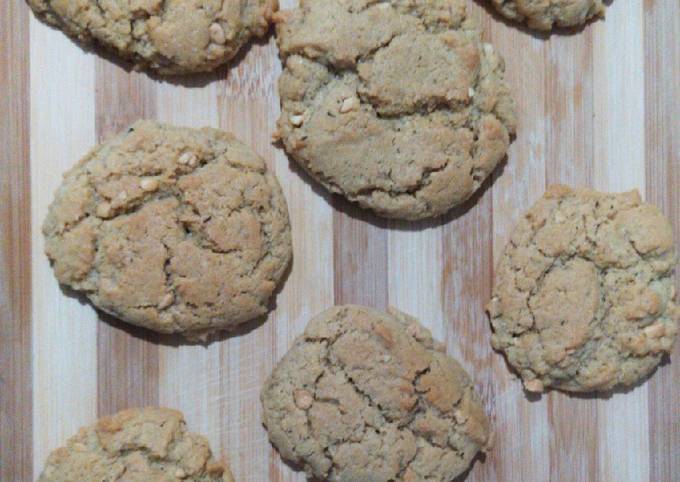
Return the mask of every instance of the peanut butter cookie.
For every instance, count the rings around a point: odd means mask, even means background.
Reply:
[[[467,15],[464,0],[394,0],[379,2],[371,0],[302,0],[300,8],[275,14],[277,40],[285,66],[279,84],[282,110],[277,133],[289,155],[326,188],[387,218],[420,219],[440,215],[469,198],[504,157],[515,126],[514,105],[504,78],[504,62],[492,46],[482,42],[475,24]]]
[[[74,168],[66,173],[43,226],[47,252],[59,282],[85,294],[95,306],[127,322],[163,333],[181,333],[189,339],[202,338],[215,331],[232,329],[240,324],[267,313],[270,299],[292,256],[291,237],[286,203],[277,180],[267,169],[264,161],[230,134],[214,129],[188,129],[141,120],[116,137],[95,148]]]
[[[273,444],[284,458],[303,465],[308,475],[333,482],[339,481],[401,482],[427,480],[450,481],[466,470],[477,452],[489,448],[489,423],[469,376],[459,364],[445,354],[445,350],[417,320],[395,310],[385,313],[358,306],[340,306],[329,309],[313,319],[276,368],[263,389],[261,398],[264,409],[264,422]]]
[[[521,374],[526,390],[539,392],[549,387],[572,392],[604,391],[617,387],[631,386],[651,373],[671,348],[676,336],[680,310],[676,304],[672,273],[676,260],[672,230],[669,222],[656,207],[642,202],[637,191],[615,194],[605,194],[586,189],[553,186],[526,214],[516,228],[498,266],[493,297],[488,307],[494,332],[492,339],[493,348],[504,352],[509,362]]]
[[[605,6],[603,0],[491,0],[492,4],[501,14],[510,19],[520,22],[526,22],[529,27],[538,30],[550,30],[554,27],[570,27],[579,26],[591,19],[604,16]]]
[[[28,0],[29,5],[40,19],[60,29],[84,44],[97,43],[129,60],[139,68],[147,68],[163,74],[182,74],[212,70],[233,58],[239,50],[251,37],[263,37],[268,30],[272,14],[278,7],[277,0],[132,0],[128,1],[70,0]]]
[[[181,481],[202,482],[235,482],[228,467],[213,458],[208,442],[203,436],[187,432],[183,415],[178,411],[162,408],[126,409],[112,416],[102,418],[92,426],[83,428],[62,447],[55,450],[48,457],[45,468],[39,478],[39,482],[98,482],[107,481],[146,482],[150,481],[165,482]]]

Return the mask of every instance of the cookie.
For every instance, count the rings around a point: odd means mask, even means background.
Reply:
[[[384,313],[360,306],[338,306],[325,311],[313,319],[278,365],[264,386],[261,396],[264,420],[271,441],[283,458],[302,466],[310,477],[331,481],[401,482],[425,480],[450,481],[467,469],[476,453],[490,446],[489,422],[470,378],[458,363],[446,355],[444,346],[433,339],[429,331],[413,318],[395,310]]]
[[[490,0],[495,8],[504,16],[514,21],[525,22],[532,29],[548,31],[555,27],[573,27],[582,25],[592,19],[604,16],[605,6],[603,0],[544,0],[540,1],[532,0]]]
[[[180,481],[203,482],[214,481],[235,482],[227,465],[215,460],[204,436],[188,432],[181,412],[164,408],[149,408],[124,410],[114,415],[99,419],[94,425],[83,428],[73,437],[68,440],[66,446],[58,448],[49,455],[44,469],[38,480],[42,482],[91,482],[112,481],[141,482],[154,481],[163,482]]]
[[[498,265],[493,296],[488,308],[493,328],[492,346],[506,355],[508,361],[520,375],[527,391],[539,392],[550,387],[572,392],[602,391],[632,386],[650,374],[671,349],[678,330],[680,309],[674,302],[672,271],[676,261],[672,230],[669,222],[656,207],[642,202],[637,191],[615,194],[607,194],[585,189],[574,189],[564,186],[551,186],[546,193],[524,216],[515,229]]]
[[[291,236],[286,203],[277,180],[267,169],[264,160],[228,133],[219,130],[182,128],[148,121],[139,121],[120,134],[94,149],[64,176],[43,226],[47,253],[59,282],[87,296],[96,307],[127,322],[163,333],[181,333],[189,339],[205,338],[211,332],[230,329],[268,312],[269,302],[292,257]]]
[[[253,37],[262,37],[267,33],[272,14],[278,7],[277,0],[136,0],[121,2],[90,0],[26,0],[38,18],[62,30],[70,36],[84,44],[95,43],[115,52],[130,61],[138,68],[154,70],[162,74],[181,74],[210,71],[233,58],[245,43]]]
[[[504,77],[504,62],[491,45],[482,42],[474,22],[468,18],[464,0],[393,0],[381,2],[365,0],[302,0],[300,8],[275,14],[277,40],[285,67],[279,83],[282,110],[276,134],[290,156],[327,189],[376,212],[379,216],[413,220],[437,216],[468,199],[503,158],[515,128],[514,104]]]

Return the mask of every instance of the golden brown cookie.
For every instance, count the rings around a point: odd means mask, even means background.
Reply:
[[[286,203],[277,180],[267,169],[264,160],[228,133],[214,129],[188,129],[147,121],[139,121],[117,136],[96,147],[75,167],[66,173],[43,226],[47,252],[59,282],[84,294],[99,308],[127,322],[163,333],[181,333],[188,338],[201,338],[212,332],[230,329],[268,312],[269,302],[292,256],[290,229]]]
[[[268,30],[272,14],[278,7],[278,0],[132,0],[128,1],[70,0],[27,0],[39,19],[59,28],[72,37],[85,44],[97,43],[131,61],[139,68],[148,68],[163,74],[182,74],[212,70],[233,58],[239,50],[251,37],[263,37]]]
[[[492,4],[501,14],[510,19],[520,22],[526,22],[529,27],[538,30],[550,30],[555,27],[572,27],[582,25],[591,19],[604,16],[605,6],[603,0],[491,0]]]
[[[129,409],[101,419],[92,426],[83,428],[62,447],[58,448],[49,455],[44,469],[39,478],[39,482],[100,482],[104,481],[149,482],[171,482],[175,481],[200,482],[235,482],[227,465],[215,460],[205,437],[187,431],[183,416],[180,412],[164,408],[149,407],[141,409]]]
[[[585,189],[574,189],[564,186],[551,186],[546,193],[525,215],[515,229],[498,265],[493,297],[488,307],[493,328],[492,345],[505,353],[509,363],[521,374],[526,390],[538,392],[550,387],[573,392],[601,391],[633,385],[651,373],[671,348],[677,333],[680,310],[674,302],[675,293],[672,272],[676,259],[672,230],[669,222],[656,207],[642,202],[637,191],[615,194],[607,194]]]
[[[261,395],[264,420],[271,441],[283,458],[303,466],[309,476],[330,481],[408,482],[425,480],[450,481],[466,470],[477,452],[489,448],[489,423],[469,376],[457,362],[445,354],[445,346],[433,340],[429,331],[413,318],[395,310],[384,313],[360,306],[338,306],[325,311],[313,319],[276,368],[266,383]]]
[[[277,40],[285,66],[279,84],[282,110],[277,133],[289,155],[329,191],[339,193],[384,217],[408,219],[420,219],[440,215],[469,198],[504,157],[515,126],[514,105],[504,78],[504,63],[492,45],[483,43],[474,23],[467,15],[464,0],[394,0],[379,2],[368,0],[301,0],[300,8],[275,14]]]

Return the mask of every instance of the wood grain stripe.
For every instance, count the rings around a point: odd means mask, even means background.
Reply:
[[[29,128],[29,15],[23,2],[1,2],[0,7],[0,74],[0,112],[3,120],[0,124],[0,153],[0,231],[0,342],[0,480],[32,480],[32,408],[31,391],[32,383],[30,366],[31,350],[31,257]]]
[[[591,186],[593,176],[593,75],[592,28],[587,27],[575,35],[552,35],[547,46],[547,63],[545,91],[545,109],[550,122],[549,141],[546,146],[545,166],[546,174],[546,185],[560,183],[575,186]],[[546,394],[549,422],[552,434],[550,438],[550,480],[595,480],[598,468],[597,433],[597,402],[593,399],[572,396],[555,391]]]
[[[34,476],[41,471],[48,453],[62,444],[82,426],[93,422],[96,418],[97,371],[96,366],[96,338],[97,316],[90,303],[59,286],[45,255],[41,226],[63,173],[71,167],[95,145],[94,72],[94,56],[85,52],[60,32],[44,25],[31,16],[30,27],[30,114],[32,254],[32,328],[33,410],[33,442]]]
[[[608,8],[606,21],[593,24],[593,54],[595,59],[593,72],[595,124],[593,128],[594,142],[594,186],[597,190],[616,192],[637,188],[644,197],[645,185],[645,134],[644,123],[645,63],[643,47],[643,0],[625,2],[615,2]],[[598,480],[649,480],[648,387],[644,384],[624,393],[615,393],[609,398],[597,398],[598,452]]]
[[[388,300],[388,258],[386,221],[381,219],[338,196],[333,196],[332,204],[335,209],[333,216],[333,236],[335,304],[355,304],[368,306],[381,310],[387,309]]]
[[[659,206],[669,218],[673,226],[677,249],[680,244],[680,46],[680,3],[655,0],[647,0],[645,4],[644,44],[645,62],[645,100],[646,176],[647,200]],[[649,427],[650,481],[672,481],[680,475],[680,391],[677,387],[680,376],[680,343],[676,342],[674,351],[666,362],[648,382],[649,400]],[[676,292],[680,293],[680,268],[676,267]]]
[[[97,329],[97,371],[98,385],[97,408],[98,416],[107,415],[129,407],[158,405],[158,336],[152,332],[126,324],[110,316],[99,312],[100,320]],[[138,119],[155,117],[156,96],[154,83],[146,74],[126,71],[123,67],[101,57],[96,63],[96,131],[98,142],[104,142]]]
[[[124,129],[137,120],[142,119],[152,119],[156,117],[156,96],[157,82],[144,73],[129,70],[129,65],[113,63],[109,58],[97,58],[95,66],[95,79],[96,87],[95,96],[96,118],[96,130],[98,142],[104,142]]]
[[[440,341],[444,341],[446,328],[450,321],[444,317],[443,301],[442,276],[444,268],[441,218],[429,222],[419,223],[415,226],[411,223],[391,222],[388,234],[388,289],[389,305],[415,317],[432,331],[434,337]]]
[[[444,317],[444,338],[448,353],[461,363],[473,379],[476,389],[483,399],[486,413],[494,419],[497,394],[493,376],[494,355],[490,342],[490,327],[484,308],[491,295],[491,275],[493,271],[492,235],[492,193],[490,189],[483,189],[472,200],[450,213],[453,218],[442,227],[443,261],[441,292]],[[493,478],[495,464],[492,459],[498,455],[495,451],[489,454],[485,463],[474,465],[469,481],[485,481]],[[485,187],[491,186],[489,181]]]

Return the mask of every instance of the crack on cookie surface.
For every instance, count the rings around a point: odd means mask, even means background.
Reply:
[[[326,188],[387,217],[418,219],[439,215],[468,199],[504,157],[515,128],[514,106],[504,79],[504,63],[491,45],[482,43],[475,26],[466,16],[464,3],[457,0],[366,2],[326,0],[318,2],[302,2],[300,9],[281,13],[277,21],[277,37],[285,67],[279,83],[282,111],[278,124],[279,134],[288,153]],[[333,20],[325,29],[324,22]]]
[[[675,260],[672,232],[667,221],[655,207],[641,202],[636,192],[609,195],[587,190],[554,186],[527,213],[515,229],[498,266],[493,298],[489,306],[494,333],[492,340],[494,348],[504,351],[510,364],[518,370],[528,390],[539,391],[550,386],[569,391],[604,391],[621,386],[631,386],[651,372],[670,349],[676,336],[680,312],[673,300],[672,270]],[[575,269],[580,270],[580,275],[569,275]]]
[[[358,480],[368,472],[376,480],[440,480],[450,480],[465,470],[476,452],[488,443],[488,423],[469,379],[460,366],[441,352],[442,347],[432,340],[431,335],[415,320],[397,312],[387,315],[364,308],[348,306],[333,308],[315,318],[275,370],[263,389],[264,419],[272,441],[284,457],[303,464],[310,474],[330,480]]]
[[[143,121],[134,125],[133,129],[96,148],[66,175],[44,224],[47,254],[53,262],[58,281],[86,294],[96,306],[126,321],[166,333],[181,331],[188,335],[229,328],[265,313],[270,297],[288,265],[292,252],[286,204],[277,181],[267,170],[263,161],[229,134],[214,130],[196,130],[177,128]],[[88,252],[89,242],[93,246],[92,255],[85,259],[80,253]]]
[[[152,480],[191,480],[197,482],[219,481],[234,482],[227,466],[215,460],[205,437],[188,432],[182,414],[173,410],[158,408],[124,410],[114,415],[100,419],[94,425],[83,428],[62,447],[52,452],[47,459],[45,467],[38,480],[42,482],[54,482],[68,480],[129,480],[133,481]]]

